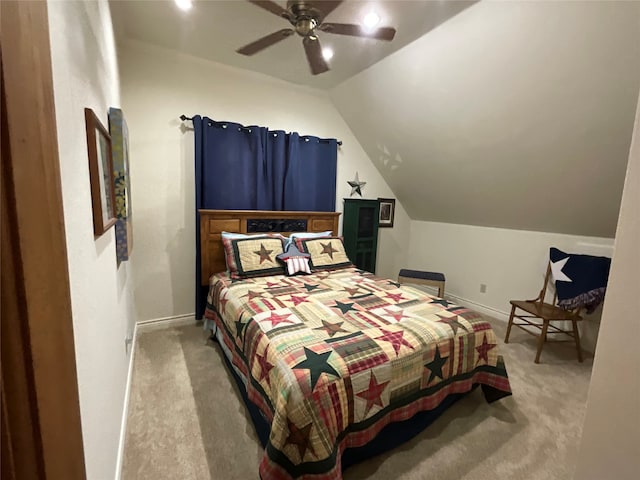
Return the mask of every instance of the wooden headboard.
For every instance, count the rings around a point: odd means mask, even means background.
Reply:
[[[317,232],[332,230],[334,235],[338,235],[338,228],[340,212],[311,212],[289,211],[210,210],[200,209],[199,213],[200,217],[200,242],[201,254],[200,271],[201,285],[208,286],[210,275],[226,270],[226,262],[221,237],[221,231],[240,233],[254,233],[277,232],[287,236],[291,233],[300,231]]]

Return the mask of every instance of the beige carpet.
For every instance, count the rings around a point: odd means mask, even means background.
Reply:
[[[514,328],[510,344],[499,346],[504,356],[514,395],[490,405],[485,402],[479,389],[452,407],[429,428],[412,440],[385,454],[344,471],[344,480],[370,479],[505,480],[533,480],[570,479],[573,474],[582,427],[593,357],[587,356],[583,364],[578,364],[572,344],[546,344],[541,365],[534,365],[535,338]],[[122,476],[123,480],[162,479],[256,479],[261,450],[251,422],[231,374],[225,369],[219,345],[206,341],[200,324],[140,332],[137,341]],[[498,320],[492,320],[497,336],[504,338],[505,324]]]

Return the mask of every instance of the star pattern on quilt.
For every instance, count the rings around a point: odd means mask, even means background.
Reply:
[[[247,300],[249,301],[253,299],[253,298],[257,298],[262,297],[262,293],[264,292],[255,292],[249,289],[246,295],[248,297]]]
[[[395,311],[385,308],[384,310],[387,316],[393,317],[396,322],[400,322],[403,318],[410,318],[410,317],[403,314],[403,310]]]
[[[477,351],[479,356],[476,365],[483,359],[488,364],[488,352],[497,346],[496,344],[489,344],[487,340],[486,333],[483,336],[483,341],[481,345],[477,347],[475,347]]]
[[[383,403],[381,397],[384,390],[390,381],[379,383],[378,382],[372,370],[369,381],[368,389],[363,391],[356,394],[358,397],[363,398],[367,402],[364,415],[365,417],[373,406],[373,405],[377,405],[383,408]]]
[[[338,309],[341,311],[342,315],[346,314],[349,311],[356,311],[355,307],[354,309],[353,307],[354,303],[343,303],[336,300],[335,303],[337,304],[332,307]]]
[[[322,320],[323,327],[317,327],[313,330],[325,330],[330,337],[332,337],[337,333],[348,333],[348,331],[341,328],[344,322],[332,323]]]
[[[332,351],[319,354],[305,347],[304,348],[304,352],[306,356],[306,359],[294,366],[293,369],[304,369],[309,370],[311,381],[311,389],[313,391],[322,373],[329,374],[340,378],[339,374],[327,361],[332,352]]]
[[[266,349],[265,347],[264,355],[256,354],[256,357],[261,370],[260,369],[260,374],[259,381],[266,379],[268,385],[270,385],[270,381],[269,374],[274,367],[267,359],[267,355],[268,345]]]
[[[302,303],[307,302],[309,301],[304,297],[293,295],[290,296],[290,301],[293,302],[294,306],[297,306]]]
[[[448,307],[450,303],[451,302],[449,302],[443,298],[435,298],[429,303],[434,304],[439,304],[445,307]]]
[[[567,257],[563,259],[556,262],[550,262],[550,265],[552,273],[553,279],[557,282],[561,281],[566,282],[572,282],[573,280],[566,275],[562,270],[566,264],[570,257]]]
[[[272,325],[272,327],[276,327],[278,325],[282,323],[293,323],[293,322],[289,317],[293,314],[289,313],[283,314],[284,315],[277,314],[273,311],[272,310],[270,317],[264,319],[261,321],[270,321]]]
[[[311,292],[319,287],[319,284],[314,285],[306,283],[305,282],[304,287],[308,292]]]
[[[247,324],[242,322],[242,318],[241,318],[237,321],[233,323],[235,323],[236,333],[236,337],[241,340],[242,340],[242,335],[245,328]]]
[[[349,296],[354,296],[360,289],[360,287],[344,287],[344,290],[349,293]]]
[[[334,249],[332,245],[332,242],[328,242],[327,244],[320,242],[322,249],[321,254],[328,254],[332,260],[333,258],[333,253],[335,253],[339,251],[335,249]]]
[[[224,314],[226,310],[226,304],[228,303],[229,299],[225,297],[221,298],[220,298],[219,302],[221,307],[221,313],[223,313]]]
[[[388,298],[392,299],[394,302],[398,303],[402,300],[407,300],[403,295],[402,293],[389,293],[385,296]]]
[[[356,193],[362,197],[362,189],[366,184],[366,182],[361,182],[359,179],[358,172],[356,172],[355,179],[351,181],[348,181],[349,186],[350,184],[351,189],[350,196],[353,196],[354,193]]]
[[[430,371],[430,375],[428,380],[427,385],[436,377],[443,379],[443,374],[442,369],[449,357],[441,357],[438,346],[436,344],[436,349],[434,357],[432,361],[425,364],[425,367]]]
[[[466,326],[459,322],[457,316],[449,317],[445,317],[440,315],[436,315],[441,319],[437,323],[444,323],[448,325],[452,328],[455,337],[457,334],[459,326],[467,332],[469,331]]]
[[[403,337],[405,331],[399,331],[395,332],[386,330],[382,328],[379,329],[384,333],[380,336],[374,338],[377,340],[381,340],[385,341],[390,342],[397,356],[400,349],[403,345],[413,350],[415,348],[408,342]]]
[[[273,253],[273,250],[267,250],[261,242],[260,246],[260,250],[258,251],[254,251],[253,253],[260,256],[260,263],[261,264],[266,260],[273,263],[273,261],[270,255]]]
[[[292,444],[297,446],[301,461],[302,461],[307,450],[310,450],[313,455],[316,455],[313,446],[310,442],[310,432],[314,424],[310,423],[304,427],[299,428],[292,422],[288,420],[288,424],[289,434],[284,444]]]

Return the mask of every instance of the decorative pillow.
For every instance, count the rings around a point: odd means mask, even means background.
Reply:
[[[277,259],[285,263],[285,271],[288,276],[292,276],[298,273],[303,273],[310,274],[311,272],[309,265],[310,254],[300,252],[294,243],[290,243],[284,253],[277,255]]]
[[[226,260],[231,279],[236,279],[279,274],[283,273],[283,268],[277,261],[276,256],[282,253],[284,240],[279,236],[253,236],[245,238],[222,238]]]
[[[343,242],[341,237],[322,237],[324,238],[301,239],[295,239],[295,243],[298,249],[311,255],[311,268],[315,270],[319,270],[343,268],[352,266],[352,263],[347,256],[344,247]]]
[[[559,307],[569,310],[585,306],[587,313],[592,313],[604,299],[611,263],[611,259],[607,257],[594,256],[581,254],[566,253],[554,247],[550,247],[550,259],[552,274],[555,283]]]
[[[285,249],[294,242],[295,238],[304,239],[324,237],[330,237],[333,232],[331,231],[326,231],[324,232],[295,232],[291,233],[287,242],[285,246]]]

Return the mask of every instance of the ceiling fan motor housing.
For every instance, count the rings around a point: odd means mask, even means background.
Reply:
[[[289,0],[287,3],[287,9],[291,15],[289,19],[290,23],[294,26],[297,34],[303,37],[314,37],[314,29],[322,22],[322,13],[310,3],[298,0]]]

